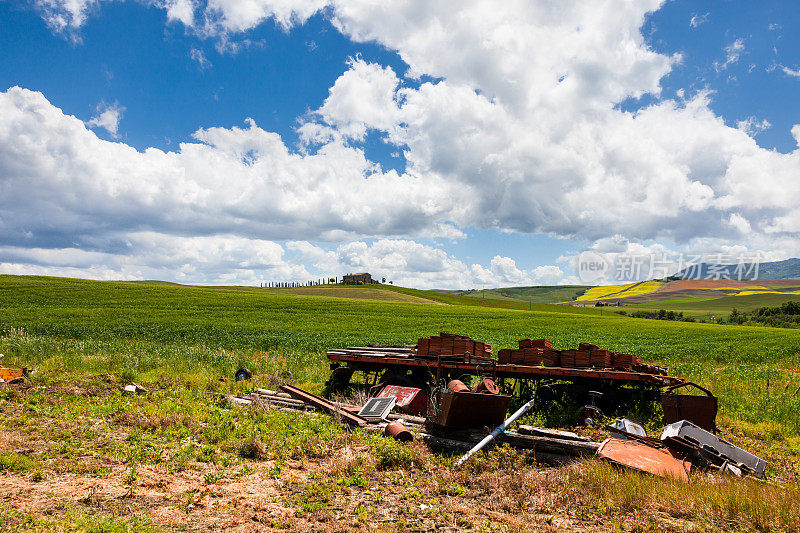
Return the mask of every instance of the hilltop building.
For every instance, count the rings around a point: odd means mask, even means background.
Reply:
[[[371,274],[367,273],[356,273],[354,274],[347,274],[342,277],[342,283],[347,284],[376,284],[380,282],[372,279]]]

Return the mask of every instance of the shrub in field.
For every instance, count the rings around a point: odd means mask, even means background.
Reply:
[[[268,450],[266,446],[257,434],[252,434],[242,442],[239,449],[239,453],[242,457],[252,459],[263,460],[269,458]]]

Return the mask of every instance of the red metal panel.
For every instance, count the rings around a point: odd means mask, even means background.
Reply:
[[[427,412],[427,408],[428,398],[427,393],[417,388],[392,385],[387,385],[381,391],[379,396],[392,397],[396,398],[397,402],[396,406],[407,413],[419,416],[424,416]]]

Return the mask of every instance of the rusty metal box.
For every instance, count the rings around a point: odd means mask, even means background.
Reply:
[[[511,396],[469,392],[465,391],[455,392],[444,389],[441,393],[438,408],[429,413],[429,418],[433,417],[433,421],[442,426],[457,428],[480,428],[486,426],[494,427],[503,422],[511,400]]]

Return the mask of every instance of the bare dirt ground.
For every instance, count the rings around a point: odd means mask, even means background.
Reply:
[[[417,484],[413,473],[402,473],[410,484],[381,473],[370,481],[369,490],[334,491],[324,499],[324,505],[305,510],[296,504],[308,495],[308,486],[321,472],[339,469],[349,459],[344,455],[321,461],[295,461],[283,465],[280,476],[272,477],[265,474],[275,467],[274,461],[262,461],[252,473],[238,476],[232,471],[223,473],[220,482],[207,483],[206,475],[220,471],[212,467],[172,473],[159,466],[139,465],[133,486],[126,483],[127,467],[121,462],[106,461],[109,472],[100,476],[86,476],[48,472],[41,482],[30,475],[8,472],[0,473],[0,505],[30,521],[66,527],[77,516],[112,516],[119,520],[144,519],[154,526],[170,531],[232,531],[245,532],[278,531],[574,531],[635,530],[645,523],[663,530],[685,531],[694,529],[690,523],[662,513],[645,512],[613,519],[588,513],[579,507],[563,509],[563,494],[553,491],[553,486],[562,483],[565,472],[555,469],[531,467],[511,478],[503,475],[479,475],[480,491],[449,495],[440,488],[417,485],[418,494],[408,495],[409,487]],[[13,431],[0,430],[0,450],[4,453],[30,453],[41,445]]]

